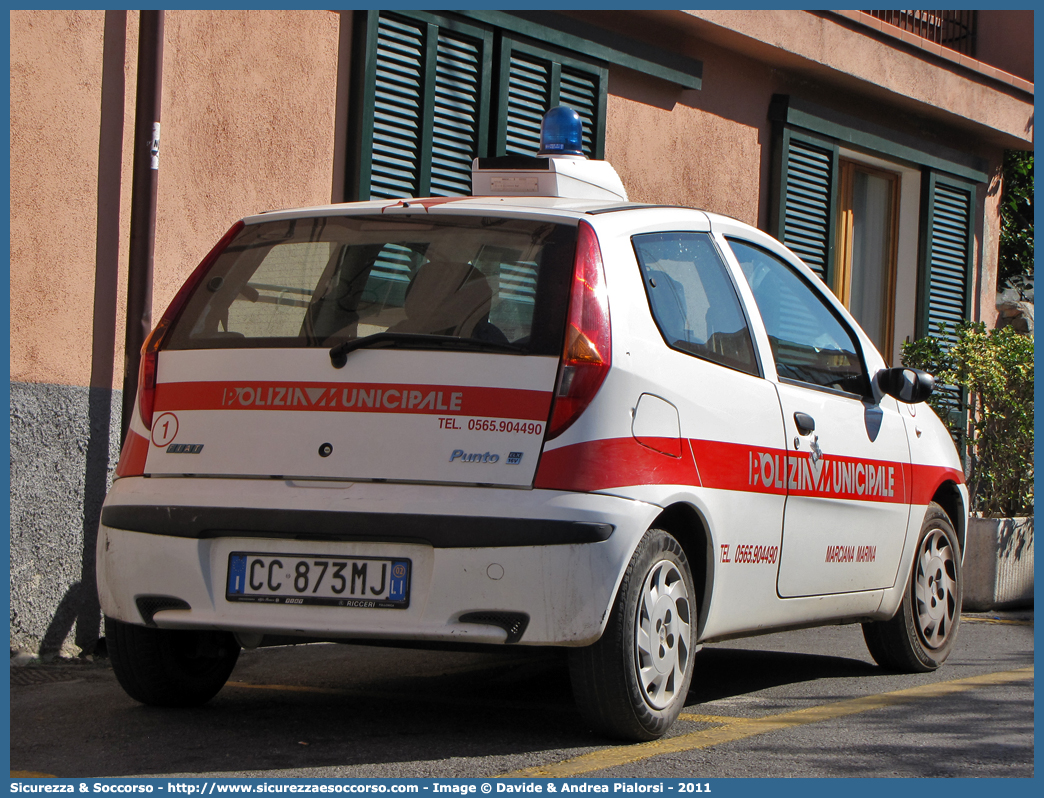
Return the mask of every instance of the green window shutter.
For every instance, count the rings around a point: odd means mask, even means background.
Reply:
[[[466,195],[471,191],[471,159],[486,152],[488,132],[492,34],[482,29],[423,13],[394,14],[370,12],[371,30],[366,45],[371,51],[364,67],[371,75],[360,114],[365,117],[372,112],[372,125],[362,124],[360,154],[358,195],[374,199],[429,196]]]
[[[783,154],[781,172],[777,237],[792,250],[822,279],[829,285],[832,277],[835,230],[835,199],[837,190],[838,152],[836,144],[798,135],[788,129],[783,131]]]
[[[458,35],[441,28],[436,48],[430,194],[438,196],[467,195],[471,194],[471,168],[473,158],[484,153],[486,146],[486,122],[488,111],[490,49],[486,40]]]
[[[534,154],[539,148],[541,119],[547,110],[560,104],[568,105],[579,113],[584,129],[583,150],[588,157],[604,158],[605,116],[608,70],[605,66],[560,54],[504,36],[501,45],[499,106],[497,118],[496,154]]]
[[[598,127],[595,121],[599,119],[599,83],[596,77],[582,71],[563,67],[560,76],[559,103],[569,106],[577,111],[584,123],[582,150],[590,157],[599,149],[595,140],[595,131]]]
[[[352,117],[354,128],[349,157],[346,197],[380,199],[471,194],[471,159],[488,155],[533,154],[538,149],[540,125],[544,112],[561,102],[577,110],[584,124],[583,151],[591,158],[604,158],[608,67],[577,55],[568,55],[524,41],[479,23],[463,22],[455,16],[416,11],[388,12],[357,12],[353,64]],[[494,94],[494,75],[500,81]]]
[[[941,337],[950,345],[955,340],[954,329],[957,324],[970,318],[975,196],[975,185],[926,170],[922,175],[922,207],[919,288],[916,325],[918,337],[931,336]],[[959,430],[964,428],[966,397],[961,389],[955,386],[936,384],[936,396],[948,411],[950,424]],[[947,329],[945,335],[940,330],[944,323]]]
[[[954,327],[970,315],[972,256],[972,241],[974,190],[972,186],[947,181],[932,173],[928,178],[924,207],[926,219],[922,242],[927,245],[923,250],[922,277],[921,318],[918,329],[920,335],[937,335],[941,324],[946,324],[951,335],[945,336],[951,340]]]
[[[554,83],[553,64],[541,59],[529,58],[524,55],[512,54],[509,61],[504,133],[504,150],[506,154],[516,154],[533,155],[539,148],[541,116],[552,106],[552,88]]]
[[[380,15],[377,30],[375,88],[369,198],[390,198],[419,196],[426,81],[427,26],[418,22]]]

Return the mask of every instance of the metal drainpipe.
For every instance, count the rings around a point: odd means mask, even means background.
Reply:
[[[126,438],[135,402],[141,347],[151,331],[151,309],[158,179],[164,23],[164,11],[142,10],[140,14],[137,72],[136,107],[134,136],[129,259],[121,440]]]

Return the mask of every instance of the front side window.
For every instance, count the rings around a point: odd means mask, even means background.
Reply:
[[[707,233],[672,232],[636,235],[632,238],[653,316],[667,344],[672,348],[751,374],[759,374],[751,337],[737,294],[719,254]]]
[[[750,286],[768,335],[779,378],[864,395],[868,394],[869,388],[856,339],[828,305],[793,268],[771,253],[753,244],[730,238],[729,244]]]
[[[168,346],[173,349],[256,347],[325,347],[383,333],[401,333],[399,341],[411,346],[485,345],[536,354],[556,354],[560,351],[576,228],[540,221],[482,217],[428,216],[421,220],[368,217],[324,217],[269,221],[246,226],[225,250],[195,290],[172,331]]]

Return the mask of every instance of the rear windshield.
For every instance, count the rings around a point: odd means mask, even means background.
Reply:
[[[448,337],[514,346],[526,353],[556,354],[560,353],[576,237],[576,227],[540,221],[490,217],[426,215],[418,218],[320,217],[265,222],[245,226],[198,285],[171,332],[166,349],[268,347],[326,347],[380,333],[407,333],[412,344],[423,346],[423,336],[438,336],[442,346]]]

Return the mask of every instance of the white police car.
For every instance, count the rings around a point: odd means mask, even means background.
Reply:
[[[261,214],[236,223],[181,289],[144,347],[136,412],[102,516],[96,561],[112,667],[127,693],[146,704],[185,705],[207,702],[227,680],[241,648],[296,640],[369,640],[569,647],[574,695],[587,722],[600,733],[633,740],[656,738],[669,728],[686,701],[697,651],[707,641],[817,624],[862,623],[871,654],[882,666],[909,671],[934,670],[949,655],[959,625],[967,492],[950,436],[925,404],[932,378],[909,369],[889,368],[844,308],[799,259],[772,238],[746,224],[701,210],[631,204],[611,166],[578,156],[578,118],[556,108],[539,157],[476,160],[473,197],[375,201]]]

